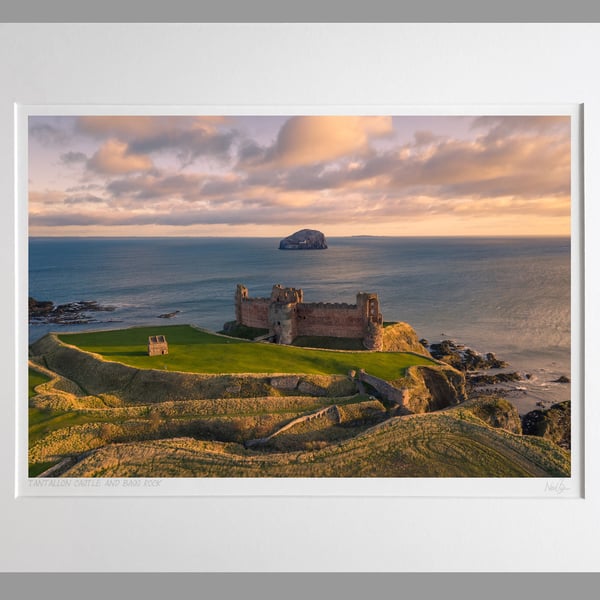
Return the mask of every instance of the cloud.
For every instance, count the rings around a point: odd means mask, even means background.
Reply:
[[[570,143],[568,139],[556,139],[544,136],[525,136],[505,138],[500,142],[486,136],[474,142],[451,140],[438,145],[434,152],[424,157],[417,155],[405,161],[399,161],[393,175],[393,181],[396,186],[418,185],[427,186],[436,186],[442,195],[467,194],[478,197],[504,196],[508,194],[523,197],[535,197],[559,194],[568,194],[570,190]]]
[[[243,191],[247,184],[248,183],[241,178],[236,176],[232,176],[228,177],[213,178],[205,180],[201,187],[201,191],[204,196],[217,196],[235,194]]]
[[[36,227],[69,226],[143,227],[148,226],[236,226],[269,225],[286,228],[294,224],[316,223],[332,227],[378,228],[384,224],[388,227],[395,223],[404,229],[412,222],[425,222],[431,218],[448,218],[449,227],[454,217],[465,221],[506,218],[512,215],[534,222],[540,218],[560,218],[568,220],[570,205],[570,196],[528,198],[504,197],[475,199],[469,196],[457,197],[385,191],[375,187],[370,190],[365,188],[355,191],[345,189],[339,194],[316,194],[309,192],[274,192],[270,189],[255,189],[233,196],[223,196],[213,199],[154,198],[141,203],[128,197],[110,200],[111,211],[106,210],[99,202],[73,202],[68,212],[55,205],[49,210],[32,211],[29,224]]]
[[[30,190],[28,196],[29,206],[30,210],[36,210],[41,206],[50,206],[62,203],[65,195],[63,191],[57,190]]]
[[[350,225],[359,231],[362,225],[406,228],[414,222],[426,227],[427,219],[460,219],[461,223],[491,219],[522,218],[525,223],[538,217],[568,222],[570,206],[570,135],[564,119],[534,119],[487,117],[478,120],[474,129],[463,136],[439,135],[424,122],[420,129],[396,139],[390,135],[391,120],[372,117],[292,117],[283,124],[271,145],[262,146],[250,136],[199,123],[185,131],[179,127],[169,130],[148,121],[135,126],[125,121],[104,121],[98,131],[116,133],[118,127],[123,138],[111,137],[98,142],[85,163],[88,170],[80,184],[61,191],[32,191],[30,195],[30,223],[35,227],[88,226],[104,227],[270,225],[281,227],[318,223],[335,228]],[[196,167],[178,171],[173,161],[161,158],[157,169],[150,155],[168,150],[184,160],[201,155],[216,159],[203,161]],[[83,163],[85,155],[74,150],[62,154],[64,164]],[[235,165],[222,161],[237,145],[239,162]],[[263,128],[254,130],[262,140],[268,139]],[[386,136],[385,143],[375,143]]]
[[[128,154],[147,154],[167,151],[174,152],[182,164],[189,165],[202,155],[221,160],[228,160],[230,148],[239,135],[235,130],[223,130],[222,126],[230,122],[230,118],[221,116],[84,116],[76,119],[75,128],[79,133],[99,139],[116,140],[128,143]]]
[[[93,203],[91,204],[103,203],[106,201],[102,198],[89,194],[85,195],[79,196],[69,196],[63,200],[64,204],[70,205],[79,204],[86,204]]]
[[[122,140],[130,141],[136,139],[150,137],[170,132],[177,129],[187,130],[199,127],[214,130],[217,125],[229,122],[226,116],[178,116],[108,115],[106,116],[81,116],[76,118],[75,129],[80,133],[101,139],[116,137]]]
[[[65,131],[46,122],[40,121],[35,117],[29,117],[29,136],[36,140],[42,145],[47,147],[64,145],[68,141],[69,137]]]
[[[251,194],[256,185],[243,180],[235,175],[213,176],[207,176],[191,173],[168,174],[157,172],[133,176],[113,180],[106,185],[106,189],[114,198],[152,199],[179,198],[187,202],[202,200],[214,202],[224,202],[228,199],[237,198],[239,194]]]
[[[163,175],[157,173],[146,174],[114,180],[107,184],[107,191],[119,198],[152,199],[179,197],[190,201],[198,198],[203,178],[196,174],[185,174]]]
[[[524,135],[549,134],[567,135],[570,131],[570,117],[566,116],[518,115],[513,116],[482,116],[475,119],[472,124],[472,130],[482,129],[486,130],[486,136],[488,140],[501,140],[514,135],[520,136]]]
[[[264,158],[265,152],[265,148],[262,147],[253,140],[247,139],[242,141],[238,149],[238,158],[241,165],[250,165],[259,163]]]
[[[228,159],[229,151],[238,134],[234,130],[222,133],[215,132],[210,129],[198,128],[189,130],[169,130],[155,135],[132,140],[129,144],[130,151],[134,153],[145,153],[159,152],[167,150],[173,151],[182,164],[188,165],[201,156],[207,156],[221,160]]]
[[[279,131],[275,144],[270,148],[264,150],[262,164],[273,165],[279,167],[290,167],[320,163],[358,154],[366,154],[369,150],[371,140],[393,134],[392,117],[371,116],[367,117],[353,116],[296,116],[287,120]],[[241,159],[243,164],[250,166],[260,164],[256,146],[248,145],[242,149]]]
[[[418,130],[414,134],[414,145],[418,147],[421,146],[425,146],[435,142],[441,139],[439,135],[435,135],[432,131]]]
[[[60,155],[60,159],[62,163],[68,165],[86,162],[88,158],[85,153],[79,152],[70,151],[66,153]]]
[[[154,168],[154,164],[150,158],[144,155],[129,152],[128,145],[116,139],[108,139],[86,163],[87,168],[100,174],[118,174],[131,173],[143,171],[148,171]]]
[[[88,184],[83,184],[66,188],[64,192],[70,193],[86,191],[99,190],[103,190],[104,186],[94,183]]]

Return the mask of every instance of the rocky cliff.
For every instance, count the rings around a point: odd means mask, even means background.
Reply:
[[[302,229],[287,237],[280,241],[279,249],[290,250],[304,250],[327,249],[327,245],[325,237],[323,233],[317,230],[306,229]]]
[[[393,382],[395,387],[408,388],[408,395],[404,402],[404,406],[411,412],[418,413],[435,411],[459,404],[467,398],[464,374],[450,366],[441,364],[432,366],[413,366],[408,368],[406,377]]]
[[[427,349],[421,344],[417,335],[413,328],[408,323],[400,322],[395,323],[384,326],[382,333],[382,351],[413,352],[429,357],[430,355]]]
[[[535,410],[528,413],[523,417],[523,433],[526,435],[532,435],[539,436],[552,441],[564,448],[570,449],[571,445],[571,401],[565,401],[553,405],[547,410]]]
[[[462,406],[466,412],[469,412],[492,427],[504,429],[518,435],[522,434],[522,426],[518,411],[514,405],[504,398],[496,396],[482,396],[482,397],[466,401]]]

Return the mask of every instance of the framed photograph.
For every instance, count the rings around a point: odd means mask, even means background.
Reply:
[[[600,90],[581,57],[598,53],[597,27],[581,25],[81,25],[3,26],[2,46],[14,59],[14,70],[2,91],[3,197],[14,199],[3,223],[12,288],[5,314],[14,314],[14,343],[2,348],[10,389],[0,422],[4,448],[3,471],[9,492],[0,505],[9,541],[2,550],[13,569],[169,571],[352,570],[456,571],[595,570],[598,565],[590,544],[597,537],[598,423],[590,348],[598,328],[592,305],[598,286],[589,267],[598,248],[593,197],[600,192],[597,172]],[[91,538],[98,541],[94,560],[72,550]],[[374,549],[366,560],[352,553],[353,544]]]
[[[579,105],[532,107],[463,107],[364,109],[350,108],[240,108],[238,115],[207,107],[130,107],[18,107],[19,209],[27,208],[27,251],[17,271],[29,279],[18,309],[27,297],[27,385],[22,386],[19,420],[21,439],[20,494],[331,493],[374,494],[581,495],[579,418],[582,400],[579,366],[581,281],[570,263],[580,264],[581,166]]]

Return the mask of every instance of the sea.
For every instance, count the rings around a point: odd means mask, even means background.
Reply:
[[[115,307],[115,311],[90,313],[98,322],[78,325],[29,324],[30,343],[50,331],[83,331],[143,325],[164,325],[187,323],[218,332],[226,321],[234,320],[234,293],[238,282],[248,286],[250,296],[269,296],[274,283],[303,289],[305,302],[354,302],[358,291],[378,293],[384,321],[403,321],[412,325],[418,336],[434,343],[448,338],[482,353],[492,352],[510,365],[507,371],[519,371],[525,379],[503,387],[522,415],[538,406],[570,399],[571,385],[553,382],[560,376],[571,377],[571,238],[447,237],[396,237],[359,236],[328,238],[328,250],[287,251],[278,249],[279,238],[29,238],[29,296],[59,304],[91,299]],[[181,311],[168,321],[157,315]]]

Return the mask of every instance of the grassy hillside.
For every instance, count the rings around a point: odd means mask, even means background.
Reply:
[[[464,375],[420,355],[402,352],[334,351],[256,343],[198,330],[189,326],[161,326],[76,334],[48,335],[31,346],[29,434],[29,463],[31,477],[58,463],[62,471],[51,476],[96,477],[534,477],[569,476],[571,455],[551,440],[520,434],[520,422],[514,407],[499,397],[464,402]],[[371,397],[368,386],[358,386],[345,375],[358,369],[408,388],[410,397],[401,410]],[[165,334],[169,343],[169,355],[148,357],[146,347],[148,335]],[[438,412],[400,416],[408,410],[432,410]]]
[[[35,476],[66,458],[83,458],[62,475],[88,477],[127,476],[202,477],[206,476],[341,477],[492,477],[563,476],[569,474],[569,453],[550,441],[535,437],[519,435],[496,427],[510,425],[511,407],[498,400],[469,402],[435,413],[397,417],[382,404],[364,395],[325,397],[283,395],[180,400],[139,404],[94,402],[87,392],[63,377],[56,379],[30,400],[30,476]],[[336,405],[339,418],[325,415],[286,429],[287,425],[331,405]],[[244,448],[245,442],[274,435],[273,439],[259,448]],[[37,379],[32,369],[32,387]],[[187,377],[200,377],[192,374],[180,374]]]
[[[371,428],[352,438],[314,451],[298,452],[263,452],[245,449],[238,444],[213,442],[187,438],[166,439],[135,444],[114,444],[98,450],[70,469],[65,475],[81,477],[99,476],[106,477],[128,476],[191,477],[499,477],[568,476],[570,466],[568,453],[552,443],[540,438],[517,435],[490,427],[475,417],[466,418],[453,409],[440,413],[398,417]]]
[[[29,368],[28,375],[28,397],[31,398],[36,395],[35,389],[37,386],[47,382],[50,380],[47,376],[33,369]]]
[[[168,370],[210,374],[229,373],[273,373],[346,374],[349,370],[361,368],[378,377],[389,380],[395,380],[404,375],[407,367],[414,365],[430,365],[436,363],[425,357],[409,353],[391,352],[377,353],[367,352],[338,352],[250,342],[244,340],[217,335],[184,325],[176,326],[144,327],[102,332],[63,334],[58,336],[61,341],[101,355],[107,360],[115,361],[138,368]],[[148,357],[146,348],[149,335],[165,335],[169,345],[169,355]]]

